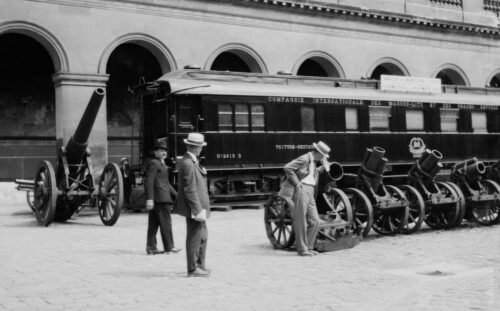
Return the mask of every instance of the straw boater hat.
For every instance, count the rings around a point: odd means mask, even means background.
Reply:
[[[329,158],[329,157],[328,153],[331,151],[330,147],[323,142],[321,141],[317,142],[319,143],[313,143],[313,147],[321,154],[327,158]]]
[[[125,161],[129,161],[128,160],[126,157],[122,157],[120,161],[120,165],[121,164]]]
[[[198,146],[202,147],[207,145],[208,144],[204,141],[204,137],[203,134],[199,133],[190,133],[187,138],[183,140],[185,144],[189,145]]]

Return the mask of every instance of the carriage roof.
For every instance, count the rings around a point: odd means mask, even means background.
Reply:
[[[167,84],[171,93],[186,95],[190,94],[203,95],[261,96],[270,96],[316,98],[348,99],[365,100],[443,103],[482,105],[493,105],[498,106],[500,102],[500,90],[493,88],[479,88],[460,86],[442,86],[442,93],[410,93],[381,91],[378,87],[379,83],[375,80],[354,80],[324,77],[312,77],[285,75],[272,75],[253,73],[188,70],[179,70],[168,73],[157,80],[159,84]]]

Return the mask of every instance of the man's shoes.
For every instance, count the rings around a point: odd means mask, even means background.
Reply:
[[[172,254],[174,254],[179,252],[183,250],[179,248],[175,248],[175,247],[167,251],[164,252],[168,254],[174,253]]]
[[[319,255],[319,252],[315,251],[316,250],[309,249],[308,251],[314,255],[314,256]]]
[[[146,249],[147,255],[151,255],[162,254],[163,252],[157,249]]]
[[[299,251],[298,254],[300,256],[314,256],[313,253],[312,253],[309,251]]]
[[[196,268],[206,272],[210,274],[211,273],[211,269],[204,267],[200,266],[196,266],[198,267]]]
[[[210,273],[199,268],[196,269],[196,270],[192,272],[188,272],[187,276],[190,277],[209,277],[210,275]]]

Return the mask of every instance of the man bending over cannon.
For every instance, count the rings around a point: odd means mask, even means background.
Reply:
[[[320,218],[318,214],[315,200],[318,184],[319,174],[329,170],[329,164],[326,160],[329,156],[330,149],[324,142],[320,141],[317,143],[313,143],[313,150],[299,157],[285,165],[284,168],[286,179],[279,192],[278,195],[285,199],[292,208],[293,225],[296,241],[296,246],[299,256],[311,256],[319,254],[314,250]],[[324,165],[319,168],[315,167],[317,161],[321,161]]]

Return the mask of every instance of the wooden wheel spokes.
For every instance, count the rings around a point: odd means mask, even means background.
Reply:
[[[348,196],[350,201],[353,212],[353,221],[354,225],[359,232],[363,235],[361,236],[366,237],[369,233],[373,224],[373,208],[371,203],[369,199],[363,192],[358,189],[354,188],[348,188],[343,190]]]
[[[475,221],[480,224],[489,226],[498,222],[499,216],[499,200],[490,200],[492,201],[478,202],[473,202],[471,205],[471,209],[472,215]],[[495,181],[487,179],[480,181],[487,195],[495,194],[500,195],[500,187]]]
[[[292,216],[290,207],[284,199],[276,195],[275,195],[270,198],[265,207],[265,211],[264,215],[266,232],[269,239],[274,248],[281,249],[288,248],[292,246],[295,240],[292,224]]]
[[[395,208],[388,210],[378,209],[374,220],[373,229],[380,234],[386,235],[400,233],[405,226],[408,218],[409,210],[408,206],[404,205],[406,198],[403,192],[399,189],[397,187],[388,185],[386,187],[393,200],[397,202],[401,202],[402,206],[399,208]]]
[[[40,225],[47,226],[53,221],[56,207],[58,193],[55,173],[52,164],[48,161],[42,161],[38,165],[34,181],[34,209],[37,220]]]
[[[337,188],[333,188],[327,193],[323,194],[327,203],[332,211],[340,216],[341,219],[349,223],[353,223],[353,213],[351,204],[347,195],[341,190]]]
[[[419,230],[421,226],[425,216],[425,203],[423,198],[416,188],[409,185],[404,185],[400,187],[409,202],[407,223],[403,229],[403,233],[408,234],[414,233]]]
[[[120,214],[124,201],[123,179],[118,164],[110,163],[104,169],[101,176],[99,184],[99,200],[98,207],[100,218],[104,225],[111,226],[115,224]]]
[[[452,182],[446,182],[446,184],[450,186],[454,191],[458,198],[457,197],[458,201],[460,207],[459,210],[458,216],[455,223],[454,222],[454,226],[459,226],[464,218],[466,213],[466,203],[465,196],[462,191],[458,185]]]
[[[463,213],[461,217],[462,202],[460,196],[457,192],[455,188],[450,183],[444,182],[439,182],[435,184],[443,197],[448,198],[453,198],[457,201],[454,203],[438,205],[429,205],[426,211],[426,216],[425,221],[428,226],[434,229],[445,229],[453,227],[460,223],[459,218],[462,217],[463,219]]]

